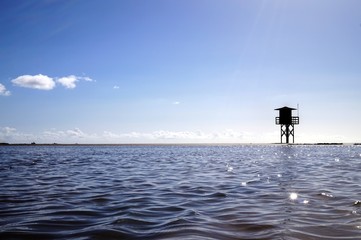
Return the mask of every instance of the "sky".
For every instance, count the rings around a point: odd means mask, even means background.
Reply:
[[[300,109],[293,114],[300,116],[300,124],[295,127],[295,143],[330,142],[361,142],[361,0],[190,0],[105,0],[1,0],[0,8],[0,142],[17,143],[262,143],[280,142],[280,126],[275,125],[276,108],[287,106]]]

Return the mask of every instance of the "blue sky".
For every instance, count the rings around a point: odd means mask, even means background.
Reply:
[[[266,143],[279,141],[279,127],[274,124],[276,113],[273,109],[284,106],[296,107],[300,105],[300,125],[296,126],[296,142],[361,142],[361,1],[355,0],[262,0],[184,0],[180,1],[166,0],[93,1],[77,0],[40,0],[36,1],[4,0],[0,2],[0,142],[87,143],[132,143],[245,142]]]

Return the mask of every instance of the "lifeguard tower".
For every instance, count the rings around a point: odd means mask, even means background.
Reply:
[[[297,116],[292,116],[292,110],[298,110],[294,108],[290,108],[286,106],[285,107],[275,109],[275,110],[279,111],[279,117],[276,117],[275,120],[276,125],[281,125],[281,143],[283,143],[283,136],[285,136],[287,145],[289,142],[289,137],[292,136],[293,144],[294,142],[294,125],[298,125],[299,123],[299,117]]]

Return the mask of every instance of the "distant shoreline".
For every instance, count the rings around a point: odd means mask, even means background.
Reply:
[[[97,144],[83,143],[51,143],[53,144],[47,143],[0,143],[0,146],[240,146],[244,145],[248,146],[267,145],[279,145],[312,146],[356,146],[361,145],[361,143],[292,143],[288,144],[284,143],[118,143],[110,144],[112,143],[107,144],[107,143],[102,144],[102,143]]]

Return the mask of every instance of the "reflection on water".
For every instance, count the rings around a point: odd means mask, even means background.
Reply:
[[[0,147],[0,239],[6,239],[361,239],[361,152],[361,146],[180,146],[75,146],[71,147],[11,146]]]

